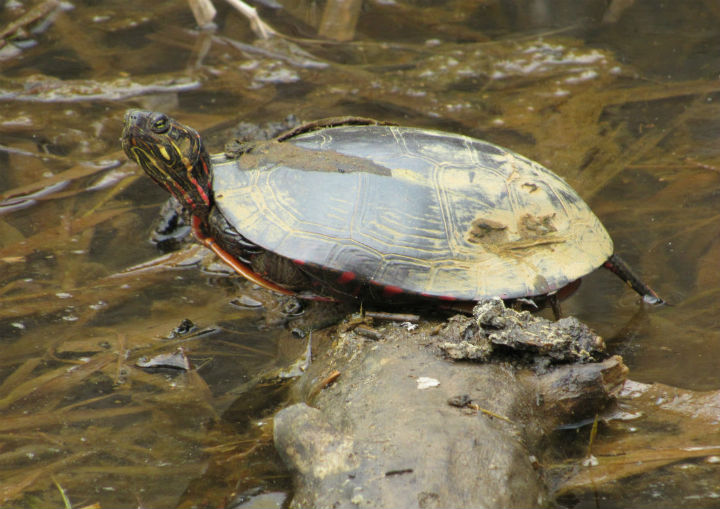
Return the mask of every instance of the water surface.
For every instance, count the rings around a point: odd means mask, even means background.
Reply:
[[[616,249],[673,306],[647,311],[636,296],[605,270],[590,274],[563,309],[595,327],[624,358],[633,380],[695,391],[720,390],[719,276],[720,246],[720,52],[720,7],[712,0],[692,2],[539,0],[535,1],[367,2],[344,21],[330,22],[330,4],[293,0],[257,2],[258,14],[281,35],[262,40],[244,17],[224,4],[218,6],[217,29],[200,31],[184,2],[155,3],[123,1],[65,3],[49,7],[0,50],[0,404],[0,486],[4,506],[60,506],[62,486],[74,507],[98,502],[101,507],[221,505],[243,491],[270,493],[271,503],[281,502],[290,485],[271,449],[269,418],[283,399],[283,383],[266,374],[288,367],[305,348],[278,312],[284,301],[224,274],[202,250],[181,251],[142,270],[122,271],[163,255],[147,240],[165,194],[123,157],[118,140],[123,112],[130,107],[162,110],[206,133],[211,149],[219,151],[237,124],[282,121],[289,113],[306,120],[339,115],[357,115],[476,136],[510,148],[544,164],[568,180],[591,205],[614,238]],[[718,469],[706,457],[680,460],[564,498],[570,506],[718,506]],[[623,439],[681,428],[677,422],[638,418],[626,425],[601,424],[597,441],[648,450]],[[148,372],[135,366],[137,359],[182,348],[197,370]],[[16,21],[31,7],[9,2],[0,12],[0,27]],[[583,455],[590,429],[571,431],[576,445],[561,453],[574,460]],[[720,444],[717,422],[690,442],[705,446]],[[169,338],[185,317],[197,325],[191,333]]]

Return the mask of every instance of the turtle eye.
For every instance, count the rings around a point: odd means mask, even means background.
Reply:
[[[161,134],[165,132],[169,129],[169,125],[168,118],[163,114],[158,114],[153,120],[151,126],[152,131],[158,134]]]

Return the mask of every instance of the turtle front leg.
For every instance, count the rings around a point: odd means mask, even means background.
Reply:
[[[217,255],[220,259],[237,273],[249,281],[262,287],[280,294],[298,297],[304,299],[331,302],[337,301],[333,298],[306,292],[299,292],[278,283],[258,272],[258,268],[251,258],[260,256],[262,266],[265,262],[264,258],[268,257],[283,261],[281,257],[274,255],[251,243],[237,232],[216,209],[212,209],[209,218],[209,226],[210,232],[205,232],[206,225],[200,217],[193,215],[191,219],[193,232],[198,241]],[[279,282],[292,285],[293,281],[292,274],[299,273],[299,269],[289,260],[284,260],[288,263],[268,263],[271,272],[277,277]],[[237,248],[234,253],[227,250],[222,245],[234,246]],[[251,259],[246,261],[245,256]]]
[[[248,280],[264,288],[286,295],[295,295],[295,292],[291,291],[265,279],[235,257],[222,248],[212,237],[206,236],[202,230],[202,220],[196,216],[192,216],[192,225],[193,231],[198,241],[211,250],[225,263],[233,269],[234,271]]]
[[[656,292],[643,282],[621,258],[616,254],[612,254],[602,266],[611,271],[619,277],[642,297],[644,302],[654,305],[662,305],[667,303],[663,299],[658,296]]]

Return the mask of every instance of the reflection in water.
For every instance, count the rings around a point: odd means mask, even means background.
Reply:
[[[718,390],[718,331],[720,154],[716,39],[720,9],[715,1],[660,3],[648,1],[483,1],[457,0],[450,2],[366,2],[356,17],[331,24],[314,2],[257,3],[259,15],[284,37],[259,40],[247,20],[225,5],[218,5],[217,32],[198,32],[186,5],[111,1],[56,11],[57,2],[40,2],[37,12],[9,2],[0,13],[4,42],[0,50],[0,168],[0,203],[6,208],[0,217],[0,407],[3,411],[0,496],[6,505],[59,506],[62,502],[55,480],[77,506],[99,502],[101,506],[220,504],[229,493],[287,490],[286,480],[271,451],[267,418],[286,395],[274,374],[296,361],[306,345],[292,336],[275,297],[198,266],[203,251],[179,251],[141,272],[121,271],[160,255],[147,238],[164,196],[121,154],[118,139],[122,114],[129,107],[164,110],[202,130],[219,151],[237,122],[281,121],[291,112],[304,120],[348,113],[472,135],[503,145],[539,161],[563,176],[588,201],[615,239],[616,249],[674,306],[639,314],[637,298],[602,270],[590,275],[563,308],[598,329],[624,357],[633,379],[694,390]],[[651,505],[660,497],[683,506],[711,506],[717,474],[709,455],[695,460],[677,452],[665,468],[648,470],[587,496],[578,491],[563,501],[580,506]],[[679,430],[685,445],[718,445],[714,427],[690,417],[628,397],[622,410],[641,417],[601,423],[594,450],[597,457],[644,452],[643,438],[658,442]],[[175,351],[181,345],[196,371],[147,372],[134,365],[139,357]],[[186,317],[210,334],[167,339],[168,334]],[[657,387],[674,400],[710,404],[708,395]],[[586,454],[588,429],[574,432],[573,459]],[[229,301],[262,303],[242,310]]]

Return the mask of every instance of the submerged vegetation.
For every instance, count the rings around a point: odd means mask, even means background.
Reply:
[[[636,297],[602,274],[591,275],[564,308],[599,331],[630,368],[629,378],[644,383],[628,384],[617,409],[600,419],[589,451],[590,425],[563,432],[556,469],[566,505],[647,505],[660,497],[670,506],[708,506],[717,498],[718,408],[720,333],[717,328],[720,281],[720,147],[720,87],[716,46],[720,8],[711,0],[660,7],[650,1],[576,2],[548,2],[556,11],[530,13],[523,1],[369,2],[349,17],[331,17],[334,2],[264,1],[255,5],[267,32],[225,4],[217,4],[216,29],[199,30],[186,4],[122,1],[70,3],[50,0],[31,3],[6,2],[0,16],[0,386],[0,506],[227,506],[236,495],[267,493],[280,505],[290,486],[271,444],[271,416],[286,398],[283,376],[306,351],[306,341],[293,335],[282,299],[238,280],[195,244],[163,255],[148,239],[164,196],[120,151],[118,139],[123,112],[130,107],[164,110],[203,131],[215,152],[250,123],[283,121],[290,113],[303,120],[350,114],[471,135],[506,146],[541,163],[566,178],[604,222],[623,254],[673,306],[652,314],[637,313]],[[139,367],[156,356],[177,353],[179,348],[191,369]],[[187,318],[195,325],[175,330]]]

